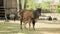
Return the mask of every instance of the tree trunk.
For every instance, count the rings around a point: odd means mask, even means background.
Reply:
[[[24,0],[24,9],[26,9],[26,6],[27,0]]]
[[[21,11],[22,9],[22,7],[21,0],[19,0],[19,7]]]

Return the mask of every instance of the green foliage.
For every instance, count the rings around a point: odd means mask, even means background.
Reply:
[[[57,5],[57,10],[59,14],[60,12],[60,5]]]
[[[43,7],[42,12],[48,12],[46,13],[50,12],[50,2],[53,2],[53,0],[48,0],[50,1],[46,2],[43,0],[43,2],[42,3],[38,3],[34,1],[36,0],[25,0],[27,1],[26,5],[26,9],[30,9],[28,10],[32,9],[41,8],[42,6],[42,9]],[[59,13],[60,13],[60,8],[59,10],[60,6],[60,5],[57,5],[57,8],[56,8]],[[24,6],[24,0],[22,0],[22,5],[24,8],[23,4]],[[35,3],[34,4],[34,2],[35,2]]]
[[[40,8],[42,6],[45,6],[45,8],[50,8],[50,6],[49,2],[37,3],[33,3],[36,1],[34,0],[25,0],[27,1],[26,8],[29,9]],[[22,7],[24,3],[24,0],[22,0]],[[44,5],[42,5],[42,4],[43,4]]]
[[[58,5],[58,8],[60,8],[60,5]]]
[[[60,12],[60,8],[57,8],[58,12],[59,14]]]
[[[50,13],[52,12],[48,9],[42,9],[42,13]]]

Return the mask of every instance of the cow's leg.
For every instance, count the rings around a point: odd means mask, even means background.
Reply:
[[[29,22],[29,29],[30,31],[31,24]]]
[[[14,18],[14,22],[15,22],[16,16],[15,14]]]
[[[31,23],[31,19],[29,19],[29,29],[30,31]]]
[[[21,23],[20,25],[22,30],[22,20],[20,20],[20,24]]]
[[[8,23],[9,20],[9,14],[6,14],[5,18]]]
[[[32,21],[34,31],[35,30],[34,26],[35,28],[35,20],[33,19]]]
[[[24,23],[24,28],[27,29],[26,26],[27,23],[26,22],[22,22]]]

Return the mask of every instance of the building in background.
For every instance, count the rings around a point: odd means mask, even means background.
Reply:
[[[5,16],[4,4],[3,0],[0,0],[0,18]]]
[[[50,8],[51,12],[55,12],[56,14],[57,10],[57,6],[59,2],[59,0],[55,0],[52,2],[50,2]]]
[[[53,1],[50,5],[51,12],[57,12],[57,8],[56,10],[58,3],[54,2]]]
[[[0,19],[2,17],[6,17],[6,14],[10,13],[8,12],[13,12],[14,13],[18,11],[19,11],[19,0],[0,0]]]

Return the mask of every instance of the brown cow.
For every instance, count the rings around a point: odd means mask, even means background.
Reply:
[[[24,24],[29,23],[29,31],[30,29],[31,24],[30,24],[32,21],[33,27],[34,30],[35,28],[34,29],[35,23],[39,16],[38,12],[39,14],[39,12],[35,10],[36,11],[32,10],[22,10],[19,12],[20,18],[21,28],[22,30],[22,21]]]

